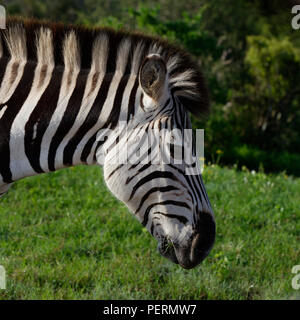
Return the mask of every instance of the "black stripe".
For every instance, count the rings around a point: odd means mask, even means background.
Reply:
[[[2,57],[0,60],[0,84],[1,86],[2,82],[7,66],[9,59],[6,57]],[[0,40],[1,42],[1,38]]]
[[[144,165],[132,176],[127,178],[126,183],[126,184],[131,183],[129,182],[139,174],[144,171],[152,165],[149,163]],[[129,170],[131,170],[136,167],[136,166],[140,164],[140,163],[136,164],[135,164],[130,167]]]
[[[113,78],[113,74],[106,74],[99,89],[97,96],[89,113],[85,121],[79,130],[71,143],[72,144],[77,144],[84,136],[97,122],[101,113],[104,104],[106,100],[111,82]],[[93,145],[96,140],[98,130],[89,140],[86,144],[82,152],[81,157],[81,162],[86,162],[89,155],[91,151]]]
[[[62,119],[55,134],[54,135],[49,148],[48,160],[49,170],[51,171],[55,171],[55,159],[57,150],[60,144],[69,131],[72,127],[75,121],[77,115],[80,109],[82,100],[84,93],[87,78],[88,74],[88,70],[85,69],[80,71],[77,77],[76,84],[71,96],[68,102],[68,104]],[[72,163],[66,160],[70,159],[64,157],[63,161],[64,165],[71,165]]]
[[[143,222],[142,221],[143,226],[146,226],[148,222],[149,215],[152,208],[158,205],[172,205],[182,207],[184,207],[190,210],[192,209],[185,203],[180,201],[170,200],[166,200],[168,201],[159,202],[152,204],[147,208],[144,215]]]
[[[153,179],[163,178],[172,179],[170,180],[178,181],[178,180],[174,174],[170,172],[162,171],[155,171],[153,172],[152,172],[148,175],[144,177],[140,180],[138,182],[133,188],[132,192],[129,198],[129,201],[133,197],[138,188],[150,181],[155,180]],[[129,180],[130,182],[130,178],[128,178],[126,182]]]
[[[152,221],[150,231],[150,232],[153,237],[154,227],[154,221]]]
[[[139,84],[138,78],[136,78],[135,82],[130,94],[128,109],[127,119],[127,123],[134,115],[135,109],[135,102],[137,91]]]
[[[140,106],[144,112],[146,112],[144,102],[143,104],[143,99],[144,95],[143,92],[140,96]]]
[[[109,175],[107,178],[107,180],[111,178],[112,175],[122,167],[123,167],[124,164],[121,164],[115,168]]]
[[[143,196],[141,200],[138,208],[135,212],[135,214],[139,211],[147,199],[150,195],[156,192],[160,192],[162,193],[176,190],[180,190],[177,187],[173,186],[167,186],[163,187],[155,187],[151,189]]]
[[[32,62],[27,62],[24,68],[22,77],[18,85],[10,99],[4,103],[0,105],[0,110],[5,105],[7,105],[7,109],[0,120],[0,152],[1,156],[0,173],[2,175],[4,183],[9,183],[13,182],[12,177],[12,173],[10,169],[10,133],[12,125],[18,113],[21,109],[24,103],[30,92],[33,81],[34,76],[34,72],[36,65]]]
[[[86,163],[87,161],[87,159],[96,140],[97,136],[97,132],[92,135],[92,136],[85,145],[82,152],[81,157],[81,162]]]
[[[41,167],[40,162],[41,145],[43,137],[49,125],[50,121],[57,106],[58,101],[60,92],[61,84],[63,73],[63,68],[59,66],[54,69],[51,79],[48,85],[37,104],[25,126],[25,152],[32,167],[38,174],[44,172]],[[37,125],[36,137],[33,140],[34,134],[34,126]]]

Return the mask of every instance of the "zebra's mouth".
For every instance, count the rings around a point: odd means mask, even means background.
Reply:
[[[169,241],[165,238],[158,244],[158,250],[161,255],[166,258],[167,258],[176,264],[179,264],[179,262],[176,255],[174,245]]]

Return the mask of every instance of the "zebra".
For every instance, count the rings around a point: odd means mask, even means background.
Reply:
[[[119,147],[121,154],[124,146],[129,144],[136,134],[116,133],[120,123],[124,123],[127,130],[132,133],[133,129],[144,133],[152,129],[171,131],[175,128],[180,130],[192,128],[189,113],[197,115],[206,114],[209,109],[209,94],[201,71],[198,66],[184,50],[160,38],[129,31],[118,31],[108,28],[89,28],[82,26],[29,19],[8,17],[6,29],[1,31],[0,56],[0,194],[4,196],[13,182],[26,177],[79,165],[102,165],[105,182],[111,193],[125,204],[134,215],[158,242],[158,250],[161,255],[187,269],[193,268],[206,258],[213,246],[215,238],[215,220],[213,211],[204,186],[201,174],[187,175],[185,169],[192,164],[162,163],[146,163],[139,159],[134,163],[117,163],[113,161],[115,148]],[[196,160],[191,166],[200,166]],[[171,150],[175,143],[169,143]]]

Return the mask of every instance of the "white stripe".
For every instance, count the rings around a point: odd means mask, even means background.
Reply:
[[[73,42],[78,40],[76,40],[74,32],[72,32],[68,35],[67,35],[64,41],[63,51],[64,61],[65,66],[62,78],[62,83],[59,95],[57,106],[52,116],[50,124],[45,132],[41,143],[42,149],[40,156],[40,163],[41,167],[45,172],[49,172],[48,161],[48,154],[51,142],[60,124],[63,117],[65,111],[68,105],[69,100],[75,88],[77,79],[80,69],[80,64],[78,56],[79,47]],[[71,54],[76,57],[72,59],[67,56]],[[62,162],[56,169],[63,168]],[[70,79],[70,83],[68,86],[68,79]]]
[[[26,62],[27,61],[20,61],[13,58],[11,58],[7,65],[4,77],[3,78],[0,89],[0,104],[2,104],[8,101],[11,97],[19,83],[23,75],[24,69]],[[19,63],[19,67],[18,68],[16,77],[15,77],[13,82],[10,85],[10,80],[12,71],[12,67],[14,63]]]
[[[26,37],[24,28],[19,25],[15,25],[4,31],[4,40],[5,40],[11,57],[7,65],[0,89],[0,102],[1,104],[10,99],[20,81],[22,77],[27,58]],[[20,64],[17,71],[17,74],[12,83],[10,81],[12,70],[12,66],[16,63]]]
[[[0,120],[4,114],[5,110],[6,112],[7,106],[6,104],[0,111]]]
[[[17,180],[22,177],[32,175],[36,173],[31,166],[26,156],[25,151],[24,141],[25,133],[25,126],[30,117],[30,116],[48,85],[51,79],[53,68],[53,66],[48,67],[47,70],[45,79],[40,89],[38,86],[40,79],[40,75],[43,65],[38,63],[35,71],[33,83],[29,94],[20,111],[15,118],[11,129],[10,142],[10,146],[11,162],[10,166],[13,177],[13,180]]]
[[[17,60],[27,60],[27,59],[26,36],[25,31],[22,25],[18,24],[15,25],[10,27],[4,32],[4,37],[6,41],[7,46],[11,56]]]

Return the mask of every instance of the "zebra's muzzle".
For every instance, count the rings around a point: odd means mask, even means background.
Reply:
[[[207,212],[201,212],[199,215],[199,219],[193,235],[190,241],[190,245],[183,248],[175,246],[175,251],[177,259],[179,263],[183,268],[188,269],[193,268],[199,264],[207,257],[213,246],[215,240],[215,236],[216,230],[215,222],[211,213]]]
[[[173,262],[177,264],[186,269],[190,269],[193,268],[199,264],[206,258],[210,251],[214,243],[215,237],[215,223],[210,213],[202,212],[199,216],[200,218],[197,224],[195,231],[189,241],[183,246],[178,243],[172,243],[165,238],[159,244],[158,249],[161,255],[169,259]]]

